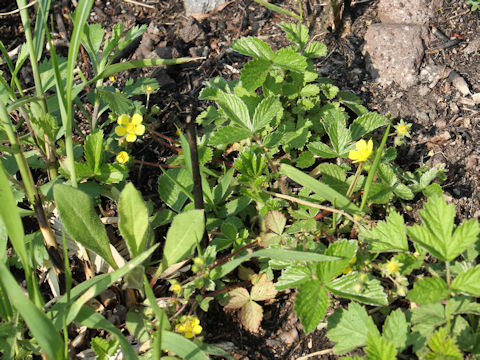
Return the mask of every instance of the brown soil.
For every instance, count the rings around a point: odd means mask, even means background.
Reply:
[[[354,2],[351,15],[351,28],[343,37],[335,36],[324,24],[328,20],[319,1],[305,1],[307,24],[316,40],[324,41],[328,48],[328,56],[317,63],[319,74],[332,78],[340,88],[352,91],[362,97],[367,108],[412,122],[412,139],[400,150],[399,163],[406,169],[412,170],[424,164],[432,165],[443,163],[447,171],[447,180],[443,187],[456,205],[459,219],[480,217],[480,175],[478,171],[480,160],[480,108],[461,96],[448,79],[442,79],[431,89],[424,89],[429,84],[420,84],[405,91],[395,85],[381,86],[371,81],[361,51],[364,34],[369,23],[378,22],[376,11],[376,0]],[[195,118],[208,104],[197,100],[203,81],[219,76],[229,79],[238,78],[240,69],[247,59],[228,50],[233,40],[243,36],[258,36],[276,48],[287,44],[277,23],[290,20],[262,8],[250,0],[236,0],[198,20],[185,17],[181,0],[144,1],[154,9],[118,0],[96,2],[89,21],[101,23],[109,32],[114,24],[121,22],[127,29],[134,25],[147,24],[158,33],[152,39],[156,52],[177,57],[190,56],[203,56],[204,60],[162,69],[132,71],[117,79],[118,83],[141,76],[154,76],[163,87],[149,100],[160,107],[154,127],[167,136],[175,137],[175,125],[182,127],[188,114]],[[293,295],[284,293],[271,305],[265,307],[265,319],[258,334],[252,334],[243,329],[235,313],[226,313],[216,304],[212,304],[209,312],[201,317],[206,342],[227,348],[237,359],[293,359],[332,347],[323,330],[318,330],[307,336],[303,333],[293,312]],[[459,36],[462,40],[457,46],[425,54],[422,66],[427,64],[444,65],[457,71],[469,84],[472,93],[480,92],[480,54],[478,50],[467,54],[465,50],[480,28],[480,11],[471,13],[463,0],[440,0],[441,5],[432,23],[448,36]],[[171,155],[171,150],[146,136],[136,143],[132,152],[138,160],[159,162]],[[158,169],[146,166],[137,166],[131,178],[147,198],[158,201],[157,189]],[[0,17],[0,39],[9,51],[23,42],[19,15]],[[55,11],[62,14],[68,34],[71,30],[67,9],[57,6]],[[0,0],[0,12],[12,11],[16,6],[8,0]],[[296,0],[273,1],[283,7],[295,10]],[[142,44],[124,56],[128,59],[142,56]],[[79,56],[83,70],[90,69],[83,56]],[[335,358],[332,354],[309,357],[313,359]]]

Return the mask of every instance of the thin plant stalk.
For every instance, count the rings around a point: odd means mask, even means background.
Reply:
[[[35,87],[36,96],[40,98],[40,105],[43,113],[47,113],[47,106],[39,71],[36,51],[30,26],[29,14],[26,5],[27,5],[25,0],[17,0],[17,6],[21,9],[20,13],[23,26],[30,59]],[[58,174],[55,165],[55,155],[49,140],[45,138],[45,145],[46,163],[47,169],[50,179],[55,178]]]
[[[373,179],[377,172],[378,167],[387,141],[391,125],[390,123],[386,129],[379,147],[377,150],[375,158],[371,167],[369,170],[366,182],[365,183],[364,191],[360,207],[360,211],[362,211],[367,201]]]
[[[0,101],[0,121],[9,139],[15,159],[21,175],[26,195],[30,205],[34,208],[39,227],[44,239],[45,245],[53,263],[58,270],[62,269],[63,265],[56,240],[50,227],[40,198],[32,176],[31,172],[18,141],[17,135],[12,124],[11,123],[4,103]]]
[[[354,178],[347,191],[346,195],[347,199],[351,197],[353,193],[353,189],[354,189],[363,168],[363,163],[360,162],[356,172],[354,176]]]

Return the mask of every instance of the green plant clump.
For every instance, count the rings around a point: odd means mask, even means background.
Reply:
[[[26,41],[15,64],[2,43],[0,47],[10,73],[0,75],[0,315],[0,348],[5,359],[28,359],[38,355],[51,359],[69,359],[69,332],[81,326],[107,332],[109,337],[94,336],[89,344],[100,360],[122,353],[125,359],[207,359],[211,356],[233,359],[230,354],[203,341],[204,321],[212,301],[237,312],[243,327],[254,334],[261,329],[265,306],[275,301],[278,293],[292,288],[295,293],[294,310],[307,334],[324,325],[334,353],[352,359],[456,359],[480,357],[479,308],[476,297],[480,297],[479,225],[476,219],[456,223],[454,206],[445,201],[440,184],[445,178],[444,169],[421,167],[411,173],[396,165],[397,150],[410,138],[410,124],[368,110],[354,93],[340,90],[330,79],[319,77],[314,62],[328,53],[324,44],[312,40],[305,25],[284,23],[278,24],[292,45],[274,51],[266,42],[252,36],[235,40],[231,49],[249,58],[237,80],[228,81],[219,77],[207,81],[199,96],[210,105],[193,121],[188,121],[185,132],[178,128],[178,141],[155,132],[150,125],[159,109],[149,105],[150,95],[159,89],[154,78],[129,79],[120,90],[114,75],[131,68],[175,64],[191,59],[151,59],[113,63],[122,50],[147,29],[143,25],[124,32],[123,25],[115,25],[110,37],[101,26],[85,24],[94,0],[80,0],[72,18],[74,25],[67,59],[58,55],[46,30],[51,1],[39,0],[35,26],[32,33],[25,1],[18,0]],[[132,145],[146,134],[169,141],[176,155],[159,167],[158,192],[161,203],[148,202],[129,179],[129,171],[136,161]],[[111,286],[121,290],[127,301],[126,329],[143,347],[140,355],[123,332],[90,306]],[[35,84],[34,94],[24,89],[18,75],[28,59]],[[426,198],[418,224],[406,224],[406,213],[411,218],[410,201]],[[77,67],[76,58],[81,45],[89,55],[93,74],[91,78]],[[73,256],[84,262],[84,279],[74,279],[69,264]],[[38,285],[40,271],[48,281],[53,296],[47,300]],[[38,230],[26,235],[21,217],[35,217]],[[12,266],[24,271],[27,297],[12,273]],[[88,124],[86,133],[81,130],[72,115],[80,111]],[[106,201],[115,205],[116,216],[108,216],[102,208]],[[31,171],[42,173],[46,183],[39,187]],[[301,1],[299,14],[283,12],[301,21]],[[50,44],[48,56],[43,54],[45,40]],[[392,125],[395,130],[393,141],[388,141]],[[113,238],[121,239],[121,245],[113,246]],[[152,291],[159,282],[162,294]],[[14,253],[6,255],[10,243]]]

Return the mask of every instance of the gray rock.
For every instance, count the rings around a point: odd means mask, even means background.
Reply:
[[[424,48],[422,38],[426,31],[426,27],[419,25],[389,24],[371,24],[368,29],[365,36],[365,45],[363,51],[367,64],[367,68],[374,79],[382,84],[389,84],[393,81],[405,89],[413,85],[417,82],[417,76],[419,68],[424,52]]]
[[[225,0],[184,0],[184,5],[187,17],[193,14],[202,13],[206,13],[216,8],[220,4],[225,2]]]
[[[432,16],[431,8],[427,7],[426,0],[380,0],[378,4],[378,16],[382,23],[407,24],[427,24]]]
[[[180,38],[186,43],[190,43],[195,41],[196,40],[204,40],[205,38],[205,34],[201,27],[198,24],[194,19],[191,19],[180,29],[179,34]]]

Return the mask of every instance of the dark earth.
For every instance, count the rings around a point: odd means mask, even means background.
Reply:
[[[444,164],[448,174],[443,186],[447,196],[456,205],[458,220],[480,217],[480,174],[478,170],[480,162],[480,118],[479,101],[475,102],[470,94],[465,95],[447,76],[440,76],[435,83],[420,75],[417,84],[405,89],[394,83],[383,85],[375,81],[368,71],[362,50],[367,26],[379,22],[377,10],[378,0],[352,1],[350,12],[345,14],[345,27],[333,30],[325,6],[328,1],[304,0],[305,24],[309,27],[311,36],[327,45],[328,55],[317,62],[317,69],[321,76],[329,77],[343,90],[350,90],[362,98],[367,108],[412,123],[411,140],[400,149],[398,163],[408,170],[413,170],[424,164],[431,165]],[[175,125],[183,127],[187,115],[196,116],[209,104],[197,99],[203,82],[217,76],[232,79],[239,77],[239,71],[248,59],[228,50],[234,39],[245,36],[258,36],[276,49],[288,44],[277,23],[291,20],[268,10],[249,0],[228,1],[210,13],[200,16],[186,17],[182,2],[177,0],[145,0],[138,6],[128,1],[95,1],[90,19],[90,23],[100,23],[108,31],[117,23],[122,22],[127,30],[134,25],[148,24],[148,29],[141,42],[122,55],[126,59],[149,57],[154,53],[159,57],[204,57],[200,60],[170,67],[145,70],[135,70],[117,77],[116,84],[120,85],[130,78],[153,75],[159,82],[162,88],[149,99],[161,109],[152,128],[175,139]],[[273,304],[265,306],[265,318],[258,333],[253,335],[244,329],[235,313],[227,313],[217,304],[212,304],[208,313],[199,314],[204,329],[203,333],[205,342],[222,347],[239,359],[323,359],[336,358],[331,351],[332,345],[321,328],[305,336],[293,311],[293,294],[281,293]],[[427,4],[435,3],[435,11],[428,25],[429,30],[438,29],[449,39],[459,39],[454,46],[435,50],[442,41],[431,34],[425,42],[426,51],[421,61],[419,72],[433,66],[446,67],[457,72],[466,82],[471,94],[480,93],[480,56],[479,47],[480,11],[472,12],[464,0],[427,0]],[[172,154],[171,150],[147,135],[135,143],[132,153],[143,162],[162,163]],[[158,202],[157,181],[160,172],[158,168],[144,164],[134,168],[131,179],[146,198]],[[0,16],[0,39],[10,52],[24,41],[19,15]],[[54,7],[55,30],[61,35],[65,30],[68,38],[73,27],[68,15],[74,8],[74,1],[56,1]],[[297,0],[272,1],[289,10],[297,11]],[[9,0],[0,0],[0,12],[15,10],[16,5]],[[80,52],[79,65],[84,72],[92,71],[85,55]],[[28,87],[34,85],[26,72],[23,80]],[[87,341],[79,350],[89,347]]]

